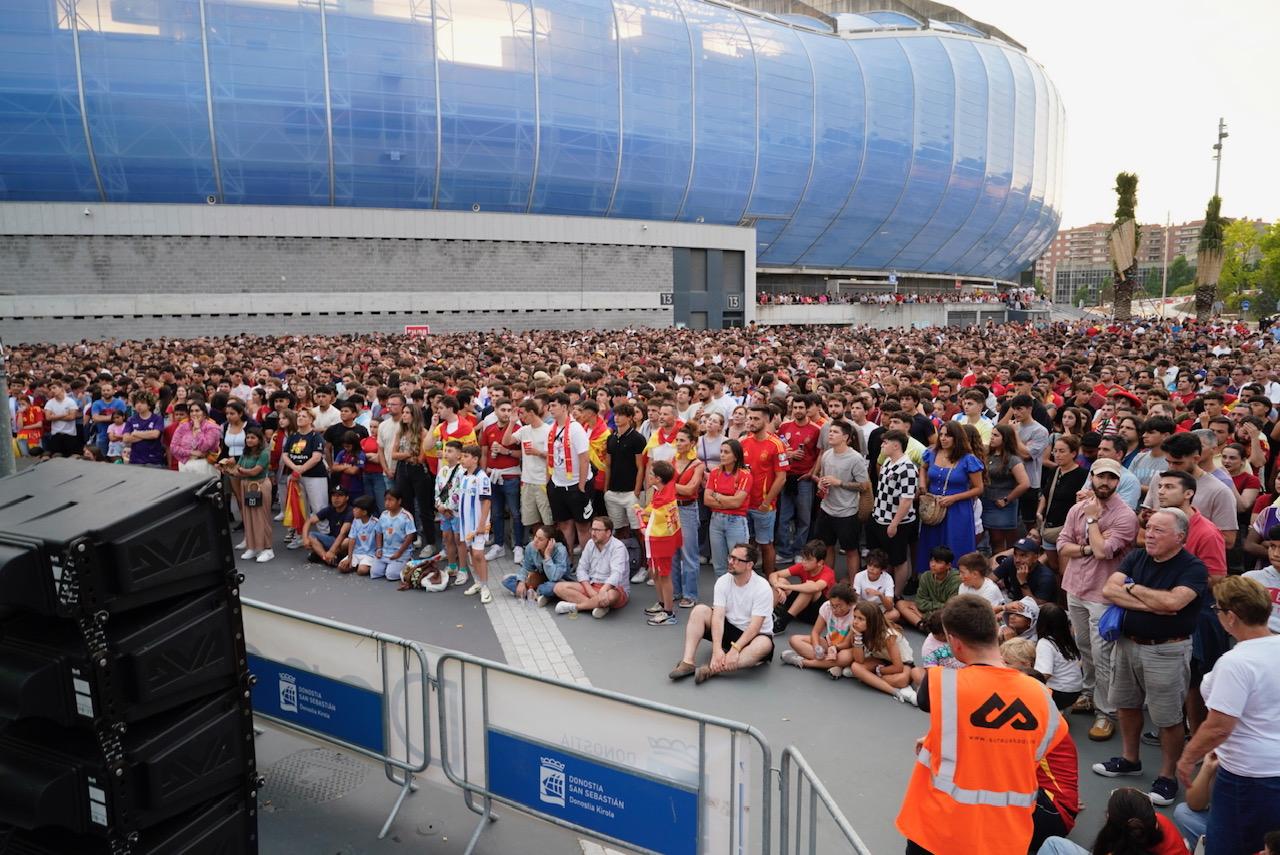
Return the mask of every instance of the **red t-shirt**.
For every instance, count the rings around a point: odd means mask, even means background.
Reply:
[[[750,503],[750,495],[753,479],[752,474],[744,469],[739,469],[731,475],[717,467],[708,476],[706,490],[724,496],[732,496],[739,492],[746,491],[748,495],[748,501],[741,507],[736,509],[720,508],[712,508],[711,511],[732,515],[745,516]]]
[[[1231,476],[1237,492],[1242,494],[1245,489],[1256,489],[1261,490],[1261,483],[1257,476],[1247,472],[1243,472],[1238,475]]]
[[[360,440],[360,447],[366,456],[366,462],[364,471],[367,473],[382,474],[384,471],[379,453],[378,440],[376,434],[372,434]]]
[[[1068,831],[1073,828],[1079,811],[1079,768],[1077,750],[1073,741],[1069,736],[1057,741],[1037,766],[1037,777],[1040,788],[1046,791],[1051,797]],[[1059,727],[1066,727],[1066,721],[1062,720]]]
[[[1182,838],[1180,831],[1170,818],[1157,812],[1156,814],[1157,824],[1163,835],[1161,842],[1151,850],[1152,855],[1189,855],[1189,851]]]
[[[826,584],[820,595],[825,598],[834,586],[836,582],[834,570],[824,564],[820,564],[818,569],[811,576],[805,569],[802,563],[797,562],[786,570],[788,575],[799,578],[803,582],[821,581]]]
[[[162,444],[167,452],[171,445],[173,435],[177,428],[185,419],[183,420],[175,420],[164,428],[162,435]],[[171,460],[169,464],[170,469],[176,471],[178,467],[176,460]],[[283,437],[280,431],[276,431],[276,436],[282,443]]]
[[[776,435],[767,434],[764,440],[757,440],[754,435],[745,436],[740,440],[744,454],[745,467],[750,470],[752,482],[748,503],[749,508],[755,510],[772,510],[762,507],[766,492],[771,488],[777,473],[789,471],[791,466],[784,443]]]
[[[1184,546],[1187,551],[1201,560],[1205,564],[1208,575],[1212,577],[1225,577],[1227,572],[1224,537],[1219,529],[1197,509],[1193,509],[1193,513],[1191,517],[1188,532]]]
[[[779,436],[793,452],[798,449],[802,452],[799,458],[792,459],[790,463],[792,471],[803,474],[811,470],[818,457],[818,440],[820,432],[820,427],[809,421],[802,425],[792,421],[788,421],[781,424],[779,431]]]
[[[511,473],[511,477],[519,477],[520,458],[510,454],[494,454],[490,452],[488,459],[488,465],[490,469],[517,469]],[[481,434],[481,447],[487,449],[491,449],[494,443],[500,443],[507,428],[499,425],[496,421],[484,428]]]

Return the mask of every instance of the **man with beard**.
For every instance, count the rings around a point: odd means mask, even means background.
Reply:
[[[1110,700],[1112,642],[1104,641],[1098,631],[1099,621],[1110,603],[1103,595],[1103,587],[1137,539],[1137,516],[1117,494],[1122,469],[1117,461],[1100,457],[1090,469],[1090,490],[1082,491],[1080,500],[1068,512],[1058,543],[1059,557],[1065,564],[1061,586],[1067,595],[1068,611],[1077,645],[1080,649],[1084,674],[1084,691],[1072,710],[1086,715],[1092,709],[1097,715],[1088,736],[1095,741],[1109,740],[1115,731],[1115,707]]]

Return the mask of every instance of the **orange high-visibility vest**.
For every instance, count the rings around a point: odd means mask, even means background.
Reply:
[[[916,762],[896,824],[902,835],[935,855],[982,853],[988,855],[1025,854],[1033,836],[1033,815],[1038,789],[1036,764],[1067,732],[1047,686],[1013,669],[981,666],[960,669],[931,668],[927,671],[931,726]]]

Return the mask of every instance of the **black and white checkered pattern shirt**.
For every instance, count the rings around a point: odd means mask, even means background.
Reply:
[[[895,462],[886,462],[881,468],[879,481],[874,499],[872,518],[874,522],[887,526],[892,522],[900,501],[904,497],[914,498],[917,494],[919,482],[919,471],[915,465],[904,455]],[[913,506],[901,523],[908,523],[917,519],[915,510]]]

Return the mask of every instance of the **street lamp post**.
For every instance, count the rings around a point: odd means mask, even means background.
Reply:
[[[1166,226],[1164,232],[1163,266],[1162,275],[1162,297],[1160,307],[1160,314],[1161,320],[1165,320],[1166,310],[1166,304],[1168,296],[1168,271],[1169,235],[1171,228],[1171,212],[1167,211],[1166,220]]]
[[[1215,173],[1215,181],[1214,196],[1219,196],[1219,191],[1221,164],[1223,145],[1223,140],[1229,137],[1224,118],[1220,117],[1218,129],[1217,141],[1213,148],[1215,152],[1214,157],[1216,162]]]

